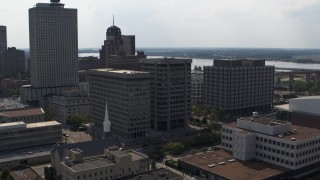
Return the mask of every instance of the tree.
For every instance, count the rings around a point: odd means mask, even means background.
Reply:
[[[2,170],[0,177],[1,180],[10,180],[11,179],[10,176],[10,172],[8,168],[6,168]]]
[[[207,125],[207,118],[203,117],[201,122],[203,125]]]
[[[182,143],[176,142],[169,142],[167,143],[166,143],[164,148],[165,148],[166,151],[171,151],[172,154],[176,155],[181,154],[184,150],[184,145]]]
[[[75,126],[73,127],[78,128],[81,124],[82,123],[88,122],[88,121],[87,117],[77,114],[73,114],[69,116],[67,120],[69,124]]]

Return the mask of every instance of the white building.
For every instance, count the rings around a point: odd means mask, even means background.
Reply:
[[[244,118],[239,118],[236,123],[225,125],[222,126],[222,148],[229,151],[232,151],[235,158],[245,161],[256,159],[287,168],[293,170],[299,169],[318,162],[320,161],[320,130],[299,126],[292,125],[290,122],[276,120],[259,117],[248,117]]]

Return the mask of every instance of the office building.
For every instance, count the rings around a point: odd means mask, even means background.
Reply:
[[[233,157],[242,161],[257,160],[266,162],[292,170],[300,169],[320,162],[320,130],[294,125],[286,121],[282,121],[261,117],[254,113],[252,117],[239,118],[236,123],[222,125],[222,148],[233,153]],[[310,171],[313,168],[309,167]]]
[[[72,89],[65,89],[67,90],[62,90],[61,95],[48,95],[41,98],[40,99],[40,106],[44,109],[46,113],[50,115],[56,120],[63,124],[66,124],[68,119],[70,115],[78,115],[82,116],[86,118],[89,116],[89,100],[88,93],[86,90]]]
[[[160,59],[144,59],[140,60],[140,65],[141,70],[151,73],[150,92],[151,103],[150,101],[151,128],[152,128],[158,131],[163,131],[170,132],[174,133],[177,129],[185,129],[191,113],[191,66],[192,60],[190,59],[158,58]]]
[[[15,47],[11,47],[13,48],[9,48],[3,52],[3,58],[0,63],[1,63],[1,72],[4,73],[18,73],[25,72],[25,56],[24,51],[16,49]]]
[[[106,66],[109,68],[117,69],[134,70],[140,70],[140,59],[145,59],[146,57],[142,51],[138,51],[137,54],[138,55],[112,55],[108,56]]]
[[[30,45],[30,58],[31,86],[24,86],[21,95],[23,101],[38,101],[40,97],[50,94],[57,94],[59,95],[64,88],[77,87],[79,80],[78,71],[79,67],[78,58],[78,41],[77,18],[77,9],[64,8],[64,4],[60,3],[60,0],[51,0],[51,3],[39,3],[34,7],[29,10],[29,23]]]
[[[204,66],[204,104],[212,108],[221,109],[232,115],[242,115],[249,114],[254,111],[263,112],[268,112],[272,109],[273,97],[274,66],[265,66],[265,60],[214,60],[214,66]]]
[[[105,150],[103,155],[98,156],[83,158],[83,151],[80,149],[72,149],[69,154],[68,158],[61,162],[62,166],[62,179],[70,180],[89,179],[114,179],[142,172],[149,171],[150,167],[150,161],[148,157],[134,151],[125,151],[115,147],[111,147]]]
[[[61,141],[62,132],[62,128],[61,124],[55,121],[51,121],[34,123],[30,123],[28,124],[21,121],[19,122],[4,123],[0,124],[0,151],[4,151],[17,149],[22,148],[38,146],[50,144],[54,144]]]
[[[112,26],[107,29],[106,36],[106,40],[105,40],[101,50],[100,51],[100,59],[106,61],[107,61],[108,56],[113,55],[135,55],[135,36],[131,35],[122,35],[121,30],[121,29],[113,24]]]
[[[42,108],[31,108],[29,109],[21,109],[17,110],[5,111],[0,112],[0,123],[4,123],[15,122],[23,121],[25,123],[30,123],[43,122],[44,120],[44,112]]]
[[[4,26],[0,25],[0,54],[5,51],[7,50],[7,31],[6,26]]]
[[[105,61],[99,59],[98,57],[89,56],[87,57],[79,57],[79,71],[84,70],[94,69],[101,68],[105,68],[106,66],[106,65]]]
[[[106,134],[104,130],[104,122],[106,120],[111,122],[111,133],[120,138],[120,140],[127,142],[143,141],[149,131],[150,125],[150,74],[146,72],[127,70],[117,70],[107,68],[103,69],[88,70],[89,82],[89,89],[90,93],[89,97],[90,109],[90,118],[93,124],[93,136],[97,138],[103,138]]]
[[[203,71],[199,70],[193,70],[191,73],[191,100],[192,104],[202,104],[203,100],[203,91],[204,93],[203,86]]]

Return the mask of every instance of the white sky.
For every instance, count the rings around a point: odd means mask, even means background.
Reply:
[[[279,48],[320,48],[320,0],[61,0],[61,2],[66,4],[65,8],[78,8],[78,16],[79,48],[100,48],[105,38],[105,33],[107,28],[112,25],[112,14],[115,13],[115,25],[121,28],[123,34],[129,35],[130,34],[136,35],[136,43],[137,47],[256,47]],[[0,25],[6,25],[8,32],[8,46],[15,46],[19,48],[29,48],[28,22],[28,9],[37,3],[42,2],[49,2],[49,0],[1,0],[0,11]]]

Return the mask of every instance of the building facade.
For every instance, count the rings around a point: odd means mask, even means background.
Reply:
[[[268,112],[272,109],[273,99],[274,71],[275,70],[274,66],[265,66],[265,60],[214,60],[214,65],[204,67],[204,104],[210,107],[224,110],[232,115],[241,115],[249,114],[255,111],[264,112]]]
[[[6,26],[4,26],[0,25],[0,55],[2,51],[3,52],[7,50],[7,31]]]
[[[140,70],[140,62],[139,64],[140,59],[145,59],[146,57],[143,52],[138,51],[137,54],[138,55],[112,55],[108,56],[108,59],[106,65],[109,68],[117,69],[136,70]]]
[[[236,123],[228,124],[222,126],[222,148],[233,153],[233,157],[234,157],[243,161],[255,160],[253,159],[259,160],[280,166],[293,170],[296,170],[320,162],[320,131],[317,129],[306,128],[306,127],[292,125],[290,122],[264,118],[263,117],[253,116],[254,117],[239,118]]]
[[[24,86],[24,93],[21,94],[24,101],[38,101],[41,96],[52,94],[60,94],[62,89],[78,86],[79,79],[78,72],[79,67],[78,58],[78,41],[77,18],[77,9],[64,8],[64,4],[59,3],[59,0],[51,0],[51,3],[39,3],[34,7],[29,10],[29,23],[30,45],[30,58],[31,86]]]
[[[68,89],[62,91],[61,95],[51,95],[45,96],[40,99],[40,106],[49,114],[56,120],[63,124],[66,124],[68,119],[70,115],[76,115],[74,114],[80,115],[87,118],[89,115],[89,99],[88,94],[86,90],[72,89]]]
[[[83,152],[79,149],[73,149],[71,150],[68,158],[62,162],[62,180],[76,180],[87,179],[91,180],[98,179],[115,179],[126,176],[147,171],[150,169],[150,161],[148,157],[136,152],[132,151],[123,151],[118,149],[112,148],[104,150],[104,154],[98,156],[83,158]]]
[[[160,131],[166,131],[168,132],[186,128],[191,112],[191,67],[192,59],[186,59],[161,58],[163,59],[144,59],[140,60],[140,67],[142,71],[150,72],[151,76],[150,88],[151,97],[150,95],[151,101],[150,102],[151,128]]]
[[[203,71],[195,70],[191,72],[191,100],[192,104],[202,104],[203,100],[203,91],[204,93],[203,86]]]
[[[109,119],[111,123],[111,133],[120,138],[120,140],[133,142],[136,140],[143,140],[149,131],[150,125],[150,73],[145,72],[126,70],[117,70],[105,68],[105,69],[88,70],[89,82],[89,89],[90,93],[89,97],[90,109],[90,118],[93,124],[93,135],[97,138],[101,138],[105,136],[103,124],[106,119]],[[107,106],[108,117],[106,117],[106,102]]]
[[[62,128],[61,124],[55,121],[49,121],[45,122],[31,123],[28,124],[21,122],[4,123],[0,124],[0,151],[14,150],[14,149],[30,147],[39,146],[49,144],[54,144],[61,141],[62,137]]]
[[[25,72],[25,56],[24,51],[16,49],[15,47],[11,47],[13,48],[8,48],[8,49],[4,51],[4,57],[2,61],[1,62],[1,72],[4,73],[12,73]]]

